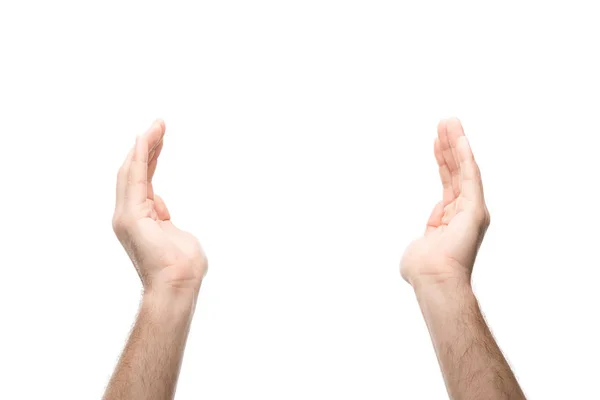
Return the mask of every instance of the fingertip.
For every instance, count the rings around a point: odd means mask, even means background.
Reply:
[[[449,138],[452,141],[456,141],[460,136],[464,136],[464,132],[461,121],[457,118],[456,117],[452,117],[447,120],[446,126]]]
[[[160,119],[156,119],[153,123],[159,127],[162,134],[164,134],[166,130],[166,125],[164,121],[165,120]]]
[[[143,136],[147,141],[148,145],[148,149],[150,153],[154,152],[159,144],[162,142],[164,136],[165,128],[165,123],[161,120],[155,120],[146,131]]]
[[[159,119],[158,119],[154,121],[153,121],[149,128],[147,130],[144,135],[159,139],[163,137],[166,127],[166,126],[163,120]]]
[[[462,126],[462,124],[459,118],[454,116],[446,119],[447,124],[453,126]]]

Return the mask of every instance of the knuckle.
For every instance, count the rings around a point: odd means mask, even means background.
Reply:
[[[486,227],[490,227],[489,226],[491,223],[491,216],[488,210],[486,208],[485,212],[484,223]]]
[[[208,269],[208,259],[204,253],[202,252],[201,251],[198,255],[198,259],[200,263],[200,265],[204,266],[204,268]]]
[[[115,215],[112,220],[112,227],[114,232],[118,235],[122,230],[122,220],[119,216]]]
[[[487,228],[490,224],[491,220],[489,212],[485,206],[479,208],[476,213],[476,219],[479,224]]]

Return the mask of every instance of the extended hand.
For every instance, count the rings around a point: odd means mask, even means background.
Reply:
[[[145,291],[160,290],[193,290],[196,294],[207,269],[207,260],[197,240],[194,236],[175,227],[171,221],[169,212],[164,202],[153,190],[152,179],[163,144],[165,129],[164,121],[155,121],[145,134],[138,137],[135,144],[118,173],[116,206],[113,221],[114,231],[131,259],[141,279]]]
[[[443,187],[443,199],[435,206],[427,224],[425,235],[411,243],[405,251],[401,264],[401,273],[404,279],[414,286],[421,283],[437,283],[453,279],[469,282],[476,255],[490,221],[489,213],[485,204],[479,168],[476,163],[460,122],[458,119],[441,120],[438,126],[438,137],[435,142],[434,150]]]

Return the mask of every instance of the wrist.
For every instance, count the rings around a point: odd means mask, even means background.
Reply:
[[[451,261],[445,261],[434,263],[426,263],[420,268],[414,268],[414,273],[404,277],[411,285],[415,291],[420,290],[426,290],[438,288],[440,290],[448,290],[453,287],[462,288],[470,288],[471,284],[471,272],[472,268],[466,268],[457,262]]]
[[[145,289],[143,295],[141,305],[142,310],[147,311],[158,317],[170,319],[184,319],[191,318],[195,310],[196,301],[198,292],[193,290],[175,290],[167,289],[157,290],[157,288]]]
[[[470,279],[464,276],[453,276],[440,279],[421,278],[413,279],[411,283],[416,295],[419,300],[432,297],[443,298],[450,301],[455,300],[464,300],[475,296],[471,284]]]
[[[476,318],[479,305],[471,286],[468,281],[460,280],[447,280],[442,282],[423,284],[415,286],[415,295],[424,317],[429,328],[433,325],[437,324],[443,326],[456,323],[457,321],[472,320],[471,318]]]

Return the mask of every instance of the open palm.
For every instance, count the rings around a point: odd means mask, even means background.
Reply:
[[[206,258],[196,238],[189,233],[179,229],[172,223],[170,214],[162,198],[154,194],[152,180],[163,145],[165,126],[162,121],[156,121],[145,134],[137,138],[136,143],[119,171],[117,182],[117,198],[113,224],[115,232],[133,262],[145,288],[158,285],[179,288],[191,288],[198,289],[207,269]]]
[[[479,170],[460,122],[458,119],[441,120],[438,126],[438,136],[435,142],[434,150],[443,187],[443,198],[434,208],[428,221],[424,235],[410,244],[405,251],[401,264],[401,271],[403,278],[414,285],[418,279],[435,282],[458,278],[470,280],[471,273],[477,252],[489,223],[489,216],[483,194],[483,189]]]

